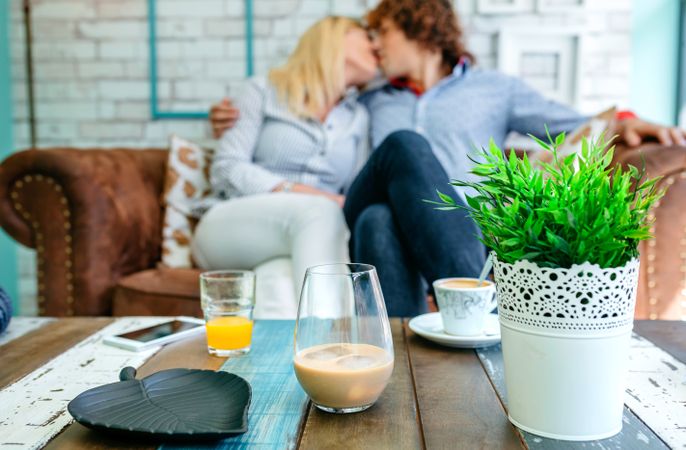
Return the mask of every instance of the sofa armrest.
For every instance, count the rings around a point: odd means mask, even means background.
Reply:
[[[630,164],[640,169],[645,164],[648,177],[663,177],[658,186],[667,189],[664,197],[656,204],[651,213],[655,220],[652,230],[654,239],[640,243],[641,262],[636,313],[636,319],[652,319],[681,320],[686,314],[682,301],[686,298],[686,230],[686,147],[667,147],[656,144],[649,144],[636,149],[617,148],[615,161],[625,166]]]
[[[153,266],[160,256],[161,222],[162,209],[160,199],[166,164],[166,151],[159,149],[138,150],[126,149],[87,149],[56,148],[41,150],[28,150],[13,154],[0,165],[0,224],[11,237],[37,251],[38,305],[40,314],[53,316],[76,315],[110,315],[113,289],[120,277]]]

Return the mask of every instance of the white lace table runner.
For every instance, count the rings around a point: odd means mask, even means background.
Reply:
[[[0,391],[0,446],[3,450],[20,449],[33,449],[42,447],[73,420],[66,408],[68,403],[80,393],[91,388],[118,381],[119,370],[126,366],[139,367],[160,349],[158,347],[138,353],[113,347],[102,343],[103,336],[152,325],[169,319],[162,317],[128,317],[121,318],[87,338],[26,376]]]
[[[41,317],[13,317],[10,322],[8,327],[4,332],[0,334],[0,346],[5,344],[47,324],[54,321],[56,319]]]
[[[646,339],[634,334],[632,340],[627,375],[625,404],[665,442],[673,448],[686,448],[686,365],[675,358]]]

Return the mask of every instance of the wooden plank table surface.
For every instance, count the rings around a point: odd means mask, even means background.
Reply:
[[[302,449],[335,448],[406,448],[410,449],[461,448],[477,449],[556,448],[545,443],[558,441],[532,439],[510,424],[506,415],[506,402],[498,395],[500,382],[492,376],[484,365],[485,352],[480,355],[474,350],[449,349],[427,341],[415,335],[407,326],[407,321],[391,319],[395,351],[395,369],[390,382],[377,404],[366,412],[341,416],[323,413],[310,405],[303,414],[295,447]],[[0,389],[32,372],[95,332],[112,323],[112,318],[71,318],[56,320],[0,346]],[[204,334],[164,347],[139,368],[138,378],[161,370],[178,367],[218,370],[226,360],[207,354]],[[137,442],[105,436],[73,422],[47,444],[47,449],[157,449],[159,442]],[[683,363],[686,356],[686,322],[656,322],[638,321],[634,331],[652,342]],[[605,448],[600,440],[593,443],[565,443],[564,448]],[[641,448],[627,440],[621,448]]]

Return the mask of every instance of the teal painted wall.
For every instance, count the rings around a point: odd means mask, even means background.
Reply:
[[[676,123],[679,40],[679,0],[633,0],[633,11],[631,96],[630,103],[631,109],[645,119],[660,123],[673,125]]]
[[[11,0],[0,0],[0,160],[4,158],[13,151],[12,128],[12,113],[9,41],[9,4]],[[4,232],[0,230],[0,284],[14,300],[15,313],[18,312],[19,301],[18,296],[18,282],[16,265],[16,245]]]

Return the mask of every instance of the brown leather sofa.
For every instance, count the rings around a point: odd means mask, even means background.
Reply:
[[[199,315],[198,270],[158,268],[163,210],[161,199],[167,152],[161,149],[89,149],[54,148],[17,152],[0,164],[0,224],[16,241],[37,250],[39,314],[53,316],[88,315]],[[686,148],[646,145],[641,150],[650,176],[663,176],[662,184],[669,189],[655,210],[655,239],[641,245],[642,259],[637,310],[637,318],[681,319],[686,313],[686,201]],[[638,150],[618,150],[618,162],[642,166],[642,157]]]
[[[198,271],[156,268],[160,255],[163,209],[161,198],[168,151],[160,149],[88,149],[55,148],[23,151],[10,156],[0,166],[0,225],[21,244],[37,250],[38,314],[52,316],[93,315],[199,315]]]

